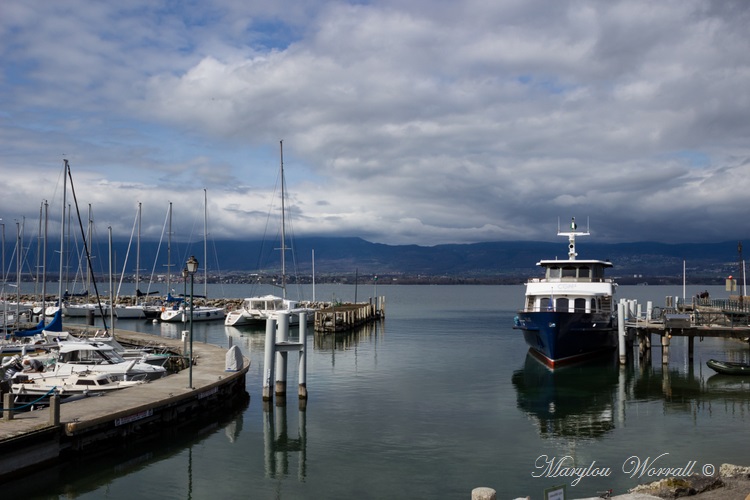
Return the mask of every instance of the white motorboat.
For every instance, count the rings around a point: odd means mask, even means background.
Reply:
[[[158,366],[164,366],[170,355],[166,347],[143,347],[129,348],[122,345],[115,339],[113,335],[107,333],[101,334],[97,332],[94,337],[86,340],[103,343],[112,346],[117,353],[127,360],[137,359],[146,363]]]
[[[281,312],[290,313],[298,312],[306,309],[300,308],[297,301],[288,300],[278,296],[272,295],[264,295],[266,296],[253,297],[244,299],[241,308],[230,312],[225,319],[225,326],[237,326],[258,325],[265,324],[266,320],[270,318],[277,319],[277,315]],[[289,319],[289,323],[293,325],[299,323],[299,314],[290,314]],[[307,320],[312,320],[314,315],[310,314]]]
[[[153,380],[165,376],[167,372],[164,367],[147,363],[138,358],[127,359],[117,352],[114,347],[103,342],[91,341],[61,341],[58,348],[58,352],[53,354],[50,362],[55,364],[44,372],[30,374],[31,377],[41,377],[50,375],[68,375],[72,373],[86,371],[99,371],[107,373],[119,380]]]
[[[110,305],[108,304],[102,303],[100,308],[98,304],[90,303],[80,303],[76,304],[70,303],[63,303],[63,315],[67,317],[87,317],[91,312],[96,317],[101,317],[103,312],[104,316],[110,315]]]
[[[103,394],[114,391],[143,384],[144,381],[130,381],[118,380],[108,373],[92,371],[76,372],[66,375],[45,375],[41,377],[31,377],[24,373],[17,373],[12,379],[11,390],[16,404],[22,404],[31,403],[43,405],[48,404],[50,395],[57,395],[64,401],[76,396],[84,397]]]
[[[225,309],[220,307],[202,306],[194,306],[192,309],[192,321],[211,321],[224,319],[226,315]],[[181,305],[163,309],[159,317],[162,322],[190,322],[191,307],[183,305]]]

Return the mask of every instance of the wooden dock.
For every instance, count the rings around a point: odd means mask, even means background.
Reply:
[[[625,328],[627,338],[632,342],[637,338],[641,357],[652,348],[652,335],[658,335],[662,351],[662,364],[668,364],[670,339],[675,336],[688,338],[688,358],[693,359],[695,337],[701,340],[706,337],[731,338],[750,343],[750,304],[746,298],[738,299],[703,299],[693,298],[690,302],[678,300],[674,297],[667,297],[664,307],[652,307],[650,302],[644,312],[640,305],[633,301],[626,301]]]
[[[359,326],[376,321],[385,317],[385,297],[377,297],[363,303],[337,303],[315,311],[314,328],[315,332],[328,333],[337,333],[351,330]]]
[[[34,411],[14,412],[11,417],[8,411],[3,411],[4,418],[0,422],[0,479],[21,475],[28,470],[35,470],[42,464],[56,461],[69,455],[110,446],[152,432],[157,433],[168,427],[182,426],[202,418],[227,412],[245,402],[249,396],[245,388],[245,376],[249,368],[249,360],[244,358],[242,367],[235,371],[226,371],[227,349],[196,341],[193,345],[195,363],[192,369],[192,388],[188,387],[189,373],[187,369],[143,385],[125,389],[99,397],[91,397],[59,405],[56,414],[53,407]],[[123,343],[153,343],[155,338],[151,335],[119,330],[116,337]],[[157,338],[160,343],[169,344],[171,352],[182,353],[183,341]]]

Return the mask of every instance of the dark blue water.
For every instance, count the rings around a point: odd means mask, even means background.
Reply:
[[[709,358],[748,360],[748,345],[735,341],[707,339],[697,343],[693,363],[687,360],[687,342],[673,337],[669,367],[661,365],[661,350],[654,349],[652,359],[621,368],[611,359],[551,373],[529,356],[521,334],[512,328],[515,309],[522,304],[522,286],[378,286],[378,290],[358,288],[359,301],[377,293],[387,298],[385,322],[348,335],[309,337],[307,385],[310,399],[302,412],[296,397],[296,355],[290,353],[289,394],[285,405],[264,410],[261,397],[264,331],[226,328],[221,324],[195,323],[194,339],[224,346],[238,345],[252,362],[246,381],[251,400],[243,411],[183,432],[171,432],[157,440],[127,447],[96,459],[46,470],[30,479],[3,486],[4,492],[51,498],[259,498],[468,498],[473,488],[486,485],[499,491],[498,498],[541,497],[546,488],[566,484],[568,498],[595,496],[597,491],[613,488],[617,494],[653,479],[644,468],[632,470],[639,463],[653,461],[656,467],[680,468],[693,463],[693,473],[724,463],[750,464],[750,453],[740,444],[750,423],[749,382],[715,375],[704,363]],[[618,295],[662,306],[667,295],[682,295],[681,287],[620,287]],[[156,325],[142,321],[123,321],[115,327],[177,337],[182,325]],[[318,285],[317,299],[354,300],[354,286]],[[598,471],[601,477],[570,477],[572,469]],[[243,297],[247,289],[223,287],[224,296]],[[561,469],[545,468],[546,461],[563,465]],[[721,288],[711,288],[712,296],[725,296]]]

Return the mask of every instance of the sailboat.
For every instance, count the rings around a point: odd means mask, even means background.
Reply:
[[[163,322],[188,322],[192,312],[192,321],[208,321],[225,319],[226,313],[225,309],[221,307],[209,306],[198,306],[192,305],[188,302],[182,300],[181,304],[166,308],[161,312],[160,319]],[[206,189],[204,189],[204,294],[204,298],[207,298],[207,239],[207,196]],[[183,272],[184,280],[188,277],[187,268]]]
[[[302,311],[297,301],[287,299],[286,292],[286,280],[285,257],[286,250],[285,219],[285,182],[283,160],[283,141],[280,141],[280,173],[281,195],[281,282],[282,296],[268,295],[245,298],[240,308],[229,312],[225,319],[225,326],[243,326],[264,324],[268,318],[276,318],[280,312],[294,313]],[[299,320],[299,315],[290,313],[289,324],[297,324]],[[314,319],[311,313],[308,317],[308,322]]]

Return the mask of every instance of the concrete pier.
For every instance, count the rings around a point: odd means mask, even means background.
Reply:
[[[131,435],[149,433],[219,412],[223,413],[247,401],[249,396],[245,388],[245,377],[249,368],[249,360],[245,357],[243,366],[232,371],[226,369],[226,349],[208,344],[194,343],[194,357],[196,363],[192,368],[193,388],[188,388],[188,369],[142,385],[113,392],[101,397],[86,398],[60,405],[51,405],[50,409],[15,413],[13,419],[0,422],[0,479],[23,474],[24,470],[38,469],[39,465],[60,459],[68,455],[102,449],[124,441]],[[119,330],[118,340],[125,343],[153,343],[155,336]],[[166,344],[178,354],[182,348],[182,341],[160,338],[158,342]]]

